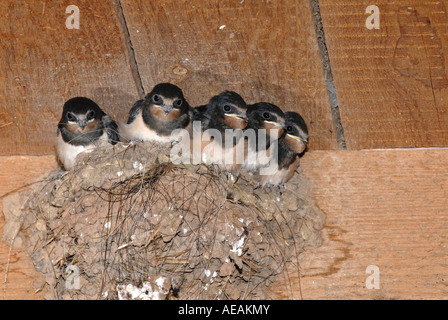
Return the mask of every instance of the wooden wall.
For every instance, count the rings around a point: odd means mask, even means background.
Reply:
[[[124,116],[128,105],[138,97],[128,61],[126,50],[113,1],[76,1],[80,9],[80,29],[67,29],[65,23],[68,16],[65,8],[74,1],[29,1],[1,1],[0,6],[0,36],[2,40],[0,46],[1,73],[0,82],[0,155],[25,154],[49,154],[54,152],[54,137],[64,102],[71,97],[80,95],[90,97],[96,101],[106,110],[115,116]]]
[[[336,145],[328,98],[323,79],[312,19],[307,0],[297,1],[167,1],[161,2],[144,0],[136,1],[38,1],[2,2],[0,56],[3,68],[0,86],[5,89],[0,98],[0,155],[54,153],[53,140],[64,101],[73,96],[82,95],[92,98],[108,113],[124,121],[133,102],[159,82],[169,81],[181,86],[192,105],[205,104],[210,97],[226,89],[239,91],[248,102],[264,100],[276,103],[286,110],[296,110],[301,112],[310,125],[313,149],[335,149]],[[67,18],[66,7],[75,2],[80,12],[80,29],[67,29],[65,23]]]
[[[346,142],[348,149],[410,147],[448,146],[448,84],[446,68],[448,64],[448,16],[447,9],[448,1],[386,0],[371,1],[367,0],[353,1],[331,0],[319,0],[331,65],[333,72]],[[377,5],[380,11],[380,28],[370,30],[365,27],[365,22],[369,14],[365,14],[366,8],[373,4]]]
[[[47,1],[2,1],[0,20],[2,41],[0,45],[1,72],[0,83],[0,155],[49,154],[54,152],[53,139],[64,101],[73,96],[84,95],[96,100],[106,111],[118,119],[125,119],[131,104],[159,82],[170,81],[181,86],[192,105],[204,104],[212,96],[226,89],[237,90],[250,102],[264,100],[276,103],[285,109],[300,111],[309,124],[311,136],[310,150],[337,150],[336,126],[342,126],[347,149],[447,146],[448,142],[448,81],[446,72],[448,43],[446,1],[376,1],[380,14],[380,28],[369,30],[364,23],[370,14],[365,12],[371,1],[298,0],[266,1],[248,0],[180,1],[169,0],[162,3],[147,0]],[[317,43],[325,41],[341,120],[333,118],[327,90],[328,74],[322,71],[322,56]],[[76,4],[80,11],[80,29],[67,29],[65,22],[68,17],[66,6]],[[324,33],[316,33],[310,4],[319,4]]]
[[[158,82],[169,81],[181,86],[192,106],[204,103],[212,96],[226,89],[239,91],[248,102],[264,100],[301,113],[309,125],[311,140],[309,151],[301,161],[305,176],[314,184],[313,193],[318,204],[327,215],[324,244],[321,248],[307,252],[301,259],[301,277],[295,277],[294,266],[271,292],[273,298],[447,298],[446,266],[448,225],[447,184],[448,108],[448,23],[447,0],[360,0],[354,1],[332,0],[165,0],[82,0],[20,1],[0,1],[0,198],[55,166],[53,141],[64,101],[80,94],[94,99],[107,113],[124,120],[132,103],[149,91]],[[8,274],[1,298],[36,298],[32,283],[38,277],[24,253],[0,243],[0,275]],[[365,288],[366,267],[372,263],[381,269],[381,290],[369,290]],[[80,9],[80,29],[66,29],[66,7],[74,4]],[[370,14],[365,8],[376,4],[380,15],[379,29],[368,29],[365,24]],[[4,223],[0,214],[0,229]]]

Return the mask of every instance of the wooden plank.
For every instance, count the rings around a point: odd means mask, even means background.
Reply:
[[[351,149],[374,148],[448,146],[448,82],[446,69],[448,53],[448,25],[447,0],[434,1],[402,0],[356,1],[328,0],[319,0],[327,45],[335,83],[347,147]],[[371,13],[365,13],[369,4],[378,6],[380,13],[380,28],[369,30],[366,26],[366,20]]]
[[[49,155],[51,156],[0,156],[0,197],[3,197],[9,193],[13,192],[32,182],[41,175],[49,171],[57,166],[56,156]]]
[[[314,185],[314,195],[318,205],[327,215],[324,244],[319,248],[306,251],[300,262],[301,277],[300,282],[295,268],[289,268],[288,278],[280,279],[274,291],[274,298],[333,299],[448,299],[448,260],[448,249],[448,176],[445,172],[448,165],[448,149],[405,150],[389,150],[318,152],[308,153],[302,163],[304,172]],[[365,270],[371,265],[377,266],[379,270],[379,289],[369,289],[365,286],[368,275]]]
[[[27,154],[47,154],[53,152],[56,125],[60,118],[63,103],[71,97],[80,95],[92,98],[108,113],[115,117],[125,118],[130,106],[138,97],[137,91],[129,65],[129,59],[122,35],[115,5],[113,0],[89,1],[37,1],[33,0],[19,1],[8,0],[0,2],[0,35],[2,40],[0,44],[0,86],[0,155]],[[79,9],[80,29],[66,29],[66,19],[71,15],[66,13],[66,8],[75,3]]]
[[[444,173],[448,165],[448,149],[398,149],[392,150],[340,151],[310,152],[301,160],[304,173],[313,185],[313,194],[317,204],[327,215],[323,245],[316,249],[309,248],[300,258],[300,280],[297,274],[297,270],[293,265],[272,287],[271,298],[279,299],[446,299],[448,287],[447,273],[448,239],[448,176]],[[10,274],[7,286],[7,298],[31,297],[30,279],[40,279],[29,265],[29,257],[11,261]],[[42,163],[49,169],[55,165],[53,157],[43,157],[38,161],[35,156],[18,162],[15,156],[8,160],[9,165],[0,166],[0,171],[15,172],[26,171],[27,165]],[[380,289],[366,289],[366,268],[370,265],[376,265],[379,269]],[[0,248],[0,274],[3,279],[6,258],[10,247],[2,244]],[[20,173],[18,181],[25,175]],[[4,228],[0,219],[0,230]]]
[[[35,293],[36,289],[36,283],[42,284],[45,280],[41,273],[36,271],[30,257],[22,248],[11,248],[10,244],[6,242],[0,242],[0,300],[7,299],[41,299],[44,297],[39,293]],[[32,182],[40,176],[57,166],[56,158],[53,156],[14,156],[8,157],[0,156],[0,240],[3,236],[3,229],[5,222],[2,203],[2,197],[21,188]]]
[[[295,110],[301,113],[309,124],[311,140],[310,149],[338,149],[320,60],[312,18],[308,0],[279,0],[262,2],[254,0],[197,1],[171,0],[162,2],[138,0],[139,1],[123,0],[121,1],[144,88],[147,94],[157,82],[172,82],[182,87],[190,103],[195,106],[206,103],[214,95],[226,89],[237,91],[250,103],[263,100],[275,103],[287,110]]]

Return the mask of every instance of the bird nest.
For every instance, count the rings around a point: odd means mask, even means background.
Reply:
[[[33,260],[36,269],[45,275],[46,299],[263,299],[268,297],[266,289],[284,269],[286,262],[294,262],[299,269],[299,255],[308,246],[319,247],[322,241],[321,234],[325,217],[310,198],[310,183],[297,173],[280,193],[277,189],[255,189],[250,175],[243,172],[235,183],[224,174],[204,165],[174,165],[169,160],[170,148],[154,143],[122,144],[80,155],[76,167],[62,175],[56,169],[35,186],[29,199],[19,214],[21,228],[27,235],[26,247]]]

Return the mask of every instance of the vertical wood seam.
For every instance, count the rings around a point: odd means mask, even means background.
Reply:
[[[347,149],[346,144],[337,98],[330,61],[326,44],[325,35],[320,12],[319,1],[317,0],[309,0],[311,12],[315,30],[322,68],[330,104],[332,120],[336,131],[336,138],[339,149]]]
[[[138,94],[141,99],[145,97],[145,91],[143,85],[134,50],[128,27],[121,3],[121,0],[115,0],[115,5],[117,12],[118,19],[120,24],[120,28],[124,39],[124,44],[126,48],[128,55],[131,72],[135,82],[136,87]]]

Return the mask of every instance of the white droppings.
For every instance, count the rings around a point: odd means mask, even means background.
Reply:
[[[135,169],[139,169],[137,170],[141,171],[143,170],[143,164],[137,161],[136,160],[133,164],[133,168]]]
[[[161,300],[160,293],[156,291],[154,292],[153,292],[151,301],[152,300]]]
[[[119,300],[160,300],[160,296],[159,292],[153,292],[150,282],[143,282],[141,289],[131,284],[125,285],[127,286],[122,285],[118,285],[116,289],[117,291]]]
[[[219,30],[221,30],[225,28],[227,26],[225,25],[221,25],[219,28]]]
[[[210,269],[209,271],[207,268],[204,272],[207,278],[208,277],[209,277],[211,273]]]
[[[216,271],[212,274],[210,281],[210,285],[211,284],[214,282],[214,278],[216,278],[218,274]]]
[[[119,171],[116,173],[118,177],[121,177],[123,174],[123,172],[121,171]]]
[[[232,230],[235,228],[234,225],[227,222],[226,223],[227,228],[228,227]]]
[[[104,228],[109,229],[110,229],[111,225],[111,222],[109,221],[104,224]]]
[[[167,279],[164,277],[160,277],[154,281],[156,282],[156,283],[159,288],[162,289],[165,281]]]
[[[242,249],[244,245],[245,236],[243,236],[242,238],[235,243],[233,245],[232,249],[229,251],[232,252],[237,253],[238,256],[241,256],[242,254]]]
[[[150,282],[148,281],[143,282],[142,287],[140,288],[131,284],[125,285],[117,285],[118,300],[160,300],[165,298],[165,294],[163,292],[163,286],[167,278],[163,277],[159,277],[155,282],[159,289],[160,290],[154,290],[152,287]],[[107,293],[106,296],[103,292],[103,297],[107,297]]]

